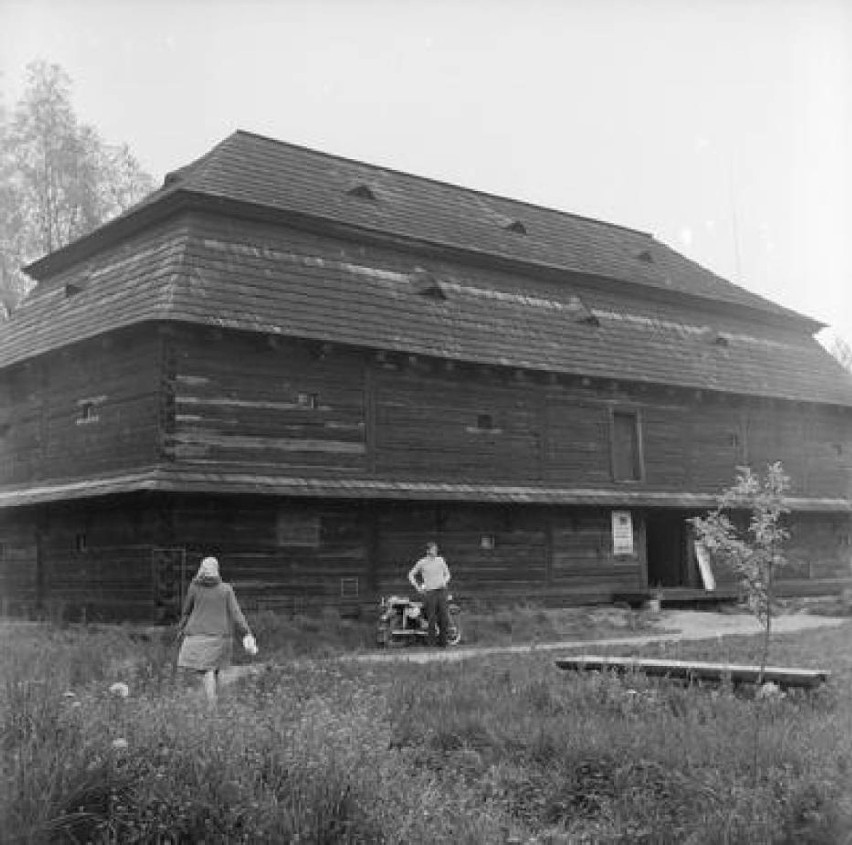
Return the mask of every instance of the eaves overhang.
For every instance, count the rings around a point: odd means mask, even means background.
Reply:
[[[716,506],[716,498],[713,494],[687,492],[676,490],[646,490],[603,488],[571,488],[542,485],[500,485],[477,483],[451,483],[408,480],[343,479],[315,477],[298,477],[248,473],[168,468],[146,470],[97,478],[0,487],[0,509],[143,492],[177,494],[238,495],[359,500],[434,501],[496,504],[594,507],[706,509]],[[840,497],[789,497],[785,503],[794,512],[843,513],[852,514],[852,500]]]

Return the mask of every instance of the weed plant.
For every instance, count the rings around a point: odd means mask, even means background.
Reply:
[[[852,658],[849,626],[777,638],[776,659],[791,665],[825,666],[834,672],[830,686],[816,693],[791,693],[760,699],[729,687],[683,687],[643,676],[562,672],[543,655],[504,656],[452,664],[363,664],[354,659],[287,659],[299,649],[284,649],[265,669],[226,688],[217,711],[208,712],[197,689],[173,672],[174,647],[167,637],[120,628],[12,628],[0,646],[0,828],[4,842],[189,843],[193,842],[442,843],[547,842],[842,843],[852,829]],[[754,706],[765,708],[760,782],[752,784],[750,733]],[[679,657],[719,659],[720,644],[692,643],[678,647]],[[751,660],[752,639],[724,640],[725,660]]]

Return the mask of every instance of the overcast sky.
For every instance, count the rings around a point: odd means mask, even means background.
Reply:
[[[318,149],[649,231],[691,258],[745,287],[834,326],[852,340],[852,0],[409,0],[315,0],[164,2],[73,0],[0,0],[0,89],[8,107],[20,96],[25,64],[39,58],[58,63],[73,77],[76,113],[110,141],[128,143],[146,169],[159,179],[239,128]]]

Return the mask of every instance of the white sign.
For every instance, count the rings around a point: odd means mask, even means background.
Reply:
[[[634,555],[634,550],[633,531],[632,516],[630,511],[612,511],[612,520],[613,550],[615,555]]]

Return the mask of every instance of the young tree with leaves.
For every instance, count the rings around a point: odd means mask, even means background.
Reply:
[[[718,495],[716,509],[706,516],[692,519],[698,539],[716,559],[729,565],[736,573],[747,597],[748,606],[764,628],[757,685],[758,693],[762,693],[771,642],[775,577],[778,571],[786,562],[782,546],[790,534],[782,524],[784,515],[789,512],[784,501],[786,492],[790,487],[790,479],[784,472],[781,461],[767,465],[765,473],[757,474],[749,467],[739,467],[735,484]],[[765,711],[758,703],[754,710],[752,769],[754,785],[758,783],[759,771],[761,724]],[[749,516],[747,524],[736,519],[737,514]]]
[[[782,548],[790,534],[783,524],[783,518],[789,511],[785,504],[785,494],[790,488],[790,479],[784,472],[781,461],[767,465],[765,473],[757,474],[749,467],[738,467],[736,482],[717,497],[717,508],[705,516],[692,519],[699,540],[715,559],[730,566],[737,575],[746,595],[749,608],[764,628],[758,684],[762,684],[769,655],[772,626],[775,578],[778,571],[786,562]],[[748,515],[747,524],[736,519],[737,514]]]
[[[21,266],[78,238],[115,216],[140,199],[153,188],[153,181],[141,168],[126,145],[114,146],[105,143],[93,127],[78,121],[71,103],[71,80],[62,68],[39,60],[28,65],[26,89],[10,115],[0,115],[0,305],[10,312],[27,287],[27,280],[20,271]]]

